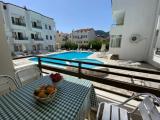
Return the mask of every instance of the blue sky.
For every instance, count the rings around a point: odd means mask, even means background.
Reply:
[[[63,32],[70,32],[74,29],[85,28],[89,28],[91,27],[97,30],[100,30],[109,31],[112,23],[111,12],[111,0],[4,0],[4,2],[7,2],[15,4],[21,6],[25,6],[28,8],[41,13],[47,16],[54,18],[56,23],[56,29]]]

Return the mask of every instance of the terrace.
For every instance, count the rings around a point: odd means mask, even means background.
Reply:
[[[38,58],[38,63],[37,65],[42,73],[46,75],[57,72],[63,74],[64,78],[67,79],[71,79],[83,81],[88,80],[90,80],[94,87],[98,101],[99,102],[115,103],[118,104],[123,102],[134,94],[139,93],[151,93],[159,97],[160,90],[159,89],[160,84],[159,77],[160,71],[157,70],[152,68],[147,68],[127,67],[108,64],[102,64],[85,62],[74,60],[63,59],[57,58],[51,58],[43,56],[37,56]],[[135,108],[140,102],[142,98],[137,99],[130,102],[126,105],[126,109],[131,110]],[[59,66],[65,66],[62,68],[63,67],[58,67],[53,65],[45,64],[45,63],[46,58],[48,63],[48,59],[55,60],[63,61],[73,63],[77,63],[75,64],[66,64],[54,62],[50,61],[49,63],[55,64]],[[97,112],[97,109],[92,108],[90,114],[91,112],[91,119],[95,120],[95,116]],[[97,68],[101,67],[109,69],[109,70],[102,69],[90,68],[84,67],[84,63],[86,66],[86,64],[90,65],[97,66]],[[132,116],[133,120],[136,119],[141,120],[140,113],[136,113],[136,114]],[[23,58],[25,59],[21,61],[23,61],[27,58]]]

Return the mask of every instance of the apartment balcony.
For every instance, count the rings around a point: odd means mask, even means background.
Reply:
[[[32,28],[41,29],[42,29],[42,26],[36,26],[32,25]]]
[[[14,38],[14,43],[27,43],[28,45],[29,41],[28,37],[20,37],[18,38]]]
[[[120,24],[112,24],[110,32],[110,35],[121,35],[123,31],[124,26]]]
[[[44,39],[42,38],[34,38],[34,41],[44,41]]]
[[[114,10],[112,16],[114,20],[116,25],[123,25],[124,24],[125,12],[124,10]]]
[[[24,27],[27,25],[24,23],[16,22],[12,22],[13,25],[25,26]]]
[[[112,14],[113,20],[114,20],[114,24],[112,24],[110,34],[113,35],[117,35],[117,34],[121,35],[123,31],[124,21],[125,15],[125,11],[123,10],[114,10]]]
[[[35,38],[31,39],[32,43],[35,44],[43,44],[44,43],[44,39],[42,38]]]
[[[24,106],[31,105],[25,109],[27,109],[33,106],[40,108],[46,105],[35,103],[35,100],[30,97],[31,93],[34,89],[35,86],[46,83],[51,83],[49,76],[49,74],[57,72],[62,73],[63,77],[63,81],[59,83],[56,83],[58,88],[57,94],[53,101],[47,104],[47,108],[46,112],[40,113],[47,118],[47,110],[49,114],[52,112],[54,107],[58,112],[54,111],[54,112],[51,116],[57,116],[59,117],[54,119],[56,119],[63,117],[57,115],[61,114],[66,114],[67,111],[69,115],[71,110],[73,115],[72,107],[73,107],[74,111],[78,106],[71,106],[80,101],[82,102],[80,111],[73,113],[77,116],[81,115],[81,117],[85,117],[85,115],[80,113],[87,113],[85,108],[87,108],[88,110],[87,101],[89,104],[91,99],[90,110],[91,108],[91,120],[95,120],[96,118],[97,108],[93,105],[96,105],[96,97],[98,100],[98,102],[105,102],[113,104],[118,106],[120,104],[124,102],[124,101],[138,93],[143,93],[145,92],[154,94],[159,97],[160,90],[159,90],[158,86],[160,82],[159,77],[160,71],[156,70],[120,66],[105,64],[100,64],[85,62],[74,60],[62,59],[58,58],[44,57],[36,57],[38,65],[37,65],[40,69],[41,72],[45,75],[40,79],[30,83],[27,87],[21,87],[22,91],[24,90],[25,92],[20,91],[20,95],[24,95],[23,100],[25,101],[19,101],[24,103]],[[138,97],[132,101],[131,101],[124,106],[123,107],[129,111],[135,110],[136,108],[143,99],[143,97]],[[139,112],[139,109],[137,109],[133,116],[131,114],[132,120],[142,120],[141,115]],[[103,67],[103,70],[102,69],[88,68],[83,66],[84,64],[93,65]],[[32,76],[33,70],[26,68],[29,70],[26,72],[22,70],[19,75],[26,73],[26,76]],[[69,105],[70,110],[68,110],[64,113],[63,110],[61,112],[61,106],[64,106],[65,104]],[[117,115],[121,112],[115,111],[117,110],[111,108],[112,112],[104,114],[109,115],[113,112],[113,116]],[[36,113],[40,109],[33,111],[35,112],[29,111],[35,118],[38,117]],[[75,64],[66,64],[60,61],[64,61],[72,63],[77,63]],[[54,66],[47,65],[46,63],[52,64]],[[146,73],[147,77],[142,76]],[[56,67],[59,65],[65,67]],[[26,99],[27,96],[32,99]],[[147,119],[149,120],[157,120],[155,119]],[[154,105],[158,104],[156,101]],[[110,78],[107,76],[112,75]],[[123,120],[129,120],[127,119],[120,119]],[[87,94],[86,91],[90,91]],[[60,96],[64,94],[64,97]],[[77,96],[81,95],[81,98]],[[149,76],[152,74],[154,76]],[[82,97],[84,93],[86,94]],[[62,103],[58,101],[63,101]],[[5,104],[9,103],[11,102],[7,102]],[[106,112],[110,109],[108,108]],[[150,114],[149,112],[145,114]],[[22,80],[24,76],[21,78]],[[117,78],[114,76],[118,76]],[[15,99],[16,102],[16,96]],[[156,117],[156,115],[153,116]],[[14,92],[13,95],[14,97]],[[69,103],[68,101],[69,98]],[[59,109],[60,106],[60,111]]]
[[[15,38],[15,40],[28,40],[28,37],[18,37],[20,38]]]

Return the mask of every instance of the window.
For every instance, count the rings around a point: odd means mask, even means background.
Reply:
[[[50,36],[50,40],[52,40],[52,36]]]
[[[11,17],[12,21],[12,23],[15,23],[14,17]]]
[[[51,30],[51,26],[49,26],[49,30]]]
[[[14,38],[17,40],[24,40],[24,38],[23,33],[19,32],[12,32],[13,39]]]
[[[48,29],[47,25],[45,23],[45,29]]]
[[[19,50],[21,53],[22,49],[22,45],[18,45],[14,44],[14,51],[18,52]]]
[[[37,23],[36,22],[32,22],[32,26],[35,27],[37,27]]]
[[[18,32],[18,38],[19,40],[23,39],[23,34],[20,32]]]
[[[12,32],[12,34],[13,38],[17,39],[17,35],[16,32]]]
[[[20,19],[19,18],[15,18],[15,22],[18,23],[20,23]]]
[[[6,5],[3,5],[3,9],[6,10],[7,9]]]
[[[31,39],[34,39],[34,34],[31,34]]]
[[[120,48],[121,44],[122,35],[113,35],[112,34],[111,39],[110,47],[115,48]]]
[[[38,34],[35,34],[35,39],[39,39]]]
[[[17,51],[15,52],[19,51],[19,49],[18,45],[14,45],[14,51]]]
[[[48,35],[46,35],[46,39],[48,40]]]

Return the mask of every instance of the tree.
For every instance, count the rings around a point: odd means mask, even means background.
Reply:
[[[104,40],[94,39],[96,40],[91,40],[89,43],[89,48],[92,44],[92,49],[99,50],[101,49],[102,44],[106,44],[106,49],[109,49],[109,40]]]
[[[80,48],[85,49],[89,49],[89,45],[81,45]]]
[[[98,40],[92,40],[89,42],[89,46],[93,45],[92,46],[92,49],[100,50],[101,49],[102,41]]]
[[[67,35],[65,35],[63,39],[63,41],[68,41],[69,39]]]
[[[109,40],[103,40],[102,43],[105,44],[106,44],[106,48],[108,51],[109,47],[109,42],[110,44]]]
[[[63,47],[63,48],[71,50],[74,50],[78,48],[78,45],[70,41],[66,41]]]
[[[110,44],[109,40],[107,41],[105,41],[107,51],[108,49],[109,51],[109,44]]]

